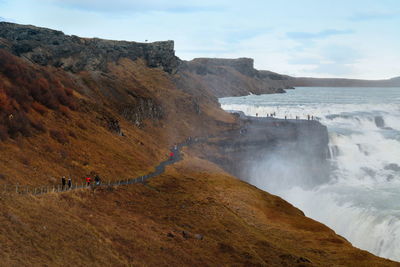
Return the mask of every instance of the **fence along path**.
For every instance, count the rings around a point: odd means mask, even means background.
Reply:
[[[156,166],[154,171],[145,175],[134,178],[121,180],[117,181],[109,181],[103,182],[99,185],[93,185],[87,186],[86,183],[76,184],[72,184],[71,188],[67,188],[67,184],[63,190],[61,185],[50,185],[46,186],[32,187],[20,185],[4,185],[3,193],[30,194],[35,195],[39,195],[54,192],[64,192],[72,190],[95,187],[113,186],[122,185],[128,185],[138,183],[145,183],[149,179],[160,175],[165,172],[165,167],[173,164],[182,160],[181,149],[185,146],[187,146],[205,141],[213,136],[201,138],[190,138],[186,141],[177,145],[176,150],[173,147],[170,151],[174,153],[174,156],[162,162]]]

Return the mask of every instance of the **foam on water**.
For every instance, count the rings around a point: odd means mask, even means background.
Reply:
[[[294,118],[298,116],[304,119],[310,114],[327,126],[329,132],[332,169],[331,175],[325,184],[316,183],[312,188],[302,186],[307,180],[307,171],[294,164],[291,159],[282,157],[277,153],[267,155],[251,167],[249,173],[249,182],[262,189],[281,196],[301,209],[309,216],[326,224],[358,247],[369,251],[377,255],[400,261],[400,88],[303,88],[291,90],[284,94],[239,97],[219,99],[224,110],[239,110],[250,116],[266,116],[272,113],[281,118]]]

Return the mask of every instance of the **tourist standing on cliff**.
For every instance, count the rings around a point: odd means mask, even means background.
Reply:
[[[71,178],[69,178],[67,183],[68,189],[71,189],[72,185],[72,181]]]

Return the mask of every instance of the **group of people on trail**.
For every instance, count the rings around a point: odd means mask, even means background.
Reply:
[[[173,160],[175,156],[175,153],[179,152],[178,151],[178,146],[176,143],[171,150],[169,154],[169,160]]]
[[[61,180],[61,182],[62,190],[67,189],[71,189],[72,185],[72,182],[71,178],[67,178],[69,179],[67,181],[65,176],[63,176]]]
[[[272,118],[276,117],[276,112],[272,112],[274,113],[268,113],[267,112],[266,117],[272,117]],[[317,118],[312,115],[307,115],[307,120],[318,120]],[[301,119],[299,118],[301,117],[296,115],[294,118],[297,120]],[[284,118],[286,120],[288,119],[288,115],[285,115]],[[256,113],[256,117],[260,116],[258,115],[260,114]],[[291,118],[290,115],[289,118]]]
[[[272,112],[274,113],[267,113],[267,116],[265,117],[276,117],[276,112]],[[260,114],[256,113],[256,117],[258,117],[258,115]]]
[[[94,185],[99,186],[101,184],[101,180],[98,174],[97,173],[94,177]],[[90,175],[85,178],[86,184],[88,186],[90,186],[91,185],[93,180]]]
[[[267,112],[267,117],[276,117],[276,112],[275,112],[268,114]]]
[[[91,185],[93,180],[94,180],[94,185],[96,185],[97,186],[101,184],[101,180],[98,174],[97,173],[94,177],[94,179],[92,179],[91,175],[86,176],[85,181],[87,186],[89,186]],[[61,186],[62,190],[66,190],[66,189],[70,190],[72,187],[72,179],[70,178],[67,180],[65,176],[62,176],[61,181]]]

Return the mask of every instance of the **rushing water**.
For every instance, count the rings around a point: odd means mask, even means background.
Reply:
[[[328,127],[329,133],[332,171],[325,184],[315,183],[314,187],[303,187],[291,182],[279,183],[282,172],[277,171],[277,160],[271,162],[271,157],[260,160],[249,173],[249,181],[260,188],[281,196],[304,211],[306,215],[324,223],[349,240],[354,245],[380,256],[400,261],[400,88],[323,88],[300,87],[282,94],[223,98],[219,100],[224,110],[239,110],[250,116],[266,116],[274,112],[278,118],[293,118],[297,116],[306,120],[308,115],[313,116]],[[290,173],[290,167],[284,171],[294,177],[300,175],[296,172]],[[289,161],[284,166],[291,166]]]

